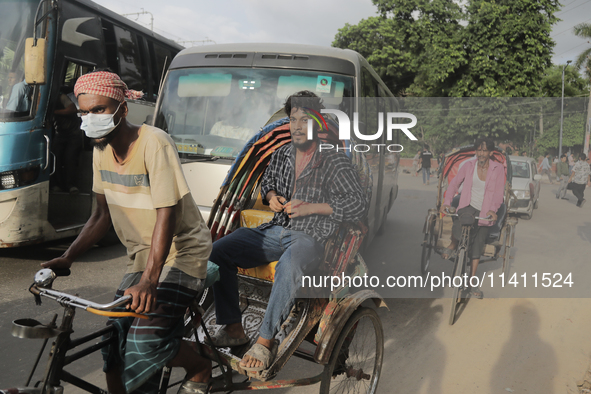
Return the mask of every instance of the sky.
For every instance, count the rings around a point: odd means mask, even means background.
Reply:
[[[345,23],[356,24],[362,19],[377,15],[377,9],[370,0],[300,0],[293,2],[274,0],[167,0],[94,0],[95,2],[120,14],[148,12],[153,15],[154,31],[175,41],[186,41],[180,44],[186,47],[219,43],[262,42],[297,43],[326,46],[330,46],[338,29],[343,27]],[[587,41],[575,36],[572,32],[574,26],[582,22],[591,23],[591,0],[562,0],[563,8],[555,15],[563,20],[554,26],[551,36],[556,42],[553,59],[553,64],[563,64],[568,60],[575,60],[578,54],[591,46]],[[151,18],[149,14],[127,16],[140,24],[150,27]]]

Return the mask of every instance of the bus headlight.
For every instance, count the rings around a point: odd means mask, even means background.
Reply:
[[[35,182],[39,175],[40,170],[40,166],[36,166],[30,168],[8,171],[0,173],[0,190],[12,189],[29,185]]]

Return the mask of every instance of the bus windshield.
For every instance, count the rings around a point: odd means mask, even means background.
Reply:
[[[39,0],[30,1],[22,0],[0,0],[0,119],[7,119],[28,116],[31,108],[31,97],[32,87],[24,83],[24,59],[25,39],[33,36],[33,21]]]
[[[174,70],[170,71],[165,88],[163,89],[161,105],[158,111],[155,125],[168,132],[176,143],[181,157],[192,154],[231,157],[235,157],[246,142],[271,120],[279,119],[286,116],[282,111],[283,104],[288,96],[302,90],[309,90],[321,96],[326,108],[340,109],[348,101],[343,98],[353,97],[354,77],[336,74],[285,69],[235,68],[201,68]]]

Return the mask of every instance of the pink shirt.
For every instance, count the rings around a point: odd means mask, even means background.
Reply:
[[[484,198],[481,211],[481,216],[486,214],[489,211],[497,212],[504,200],[505,177],[505,173],[503,165],[493,160],[489,160],[489,165],[486,177]],[[458,209],[464,208],[470,204],[474,172],[477,164],[477,160],[469,160],[459,170],[456,176],[449,185],[445,194],[444,205],[450,205],[453,198],[456,194],[461,184],[464,183]],[[479,226],[492,226],[495,222],[489,221],[479,220]]]

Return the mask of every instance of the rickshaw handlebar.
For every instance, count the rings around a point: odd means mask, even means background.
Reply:
[[[54,290],[50,288],[53,282],[58,275],[50,269],[46,268],[36,272],[34,284],[30,287],[29,291],[37,296],[42,296],[56,301],[64,307],[68,306],[83,309],[96,314],[107,316],[119,317],[126,316],[132,316],[147,319],[147,316],[130,311],[122,312],[111,312],[112,309],[128,304],[132,299],[132,295],[126,295],[106,304],[99,304],[82,298],[58,291]],[[69,269],[66,273],[58,276],[67,276]]]
[[[457,214],[455,209],[451,210],[446,209],[445,212],[445,214],[453,217],[458,217],[459,215]],[[476,220],[492,221],[494,220],[491,215],[489,215],[485,217],[475,217]]]
[[[42,296],[56,301],[62,305],[67,306],[71,306],[82,309],[92,308],[98,310],[107,311],[126,304],[132,299],[131,295],[124,296],[110,303],[104,304],[99,304],[88,300],[55,290],[40,288],[36,285],[35,285],[29,290],[34,294]]]

